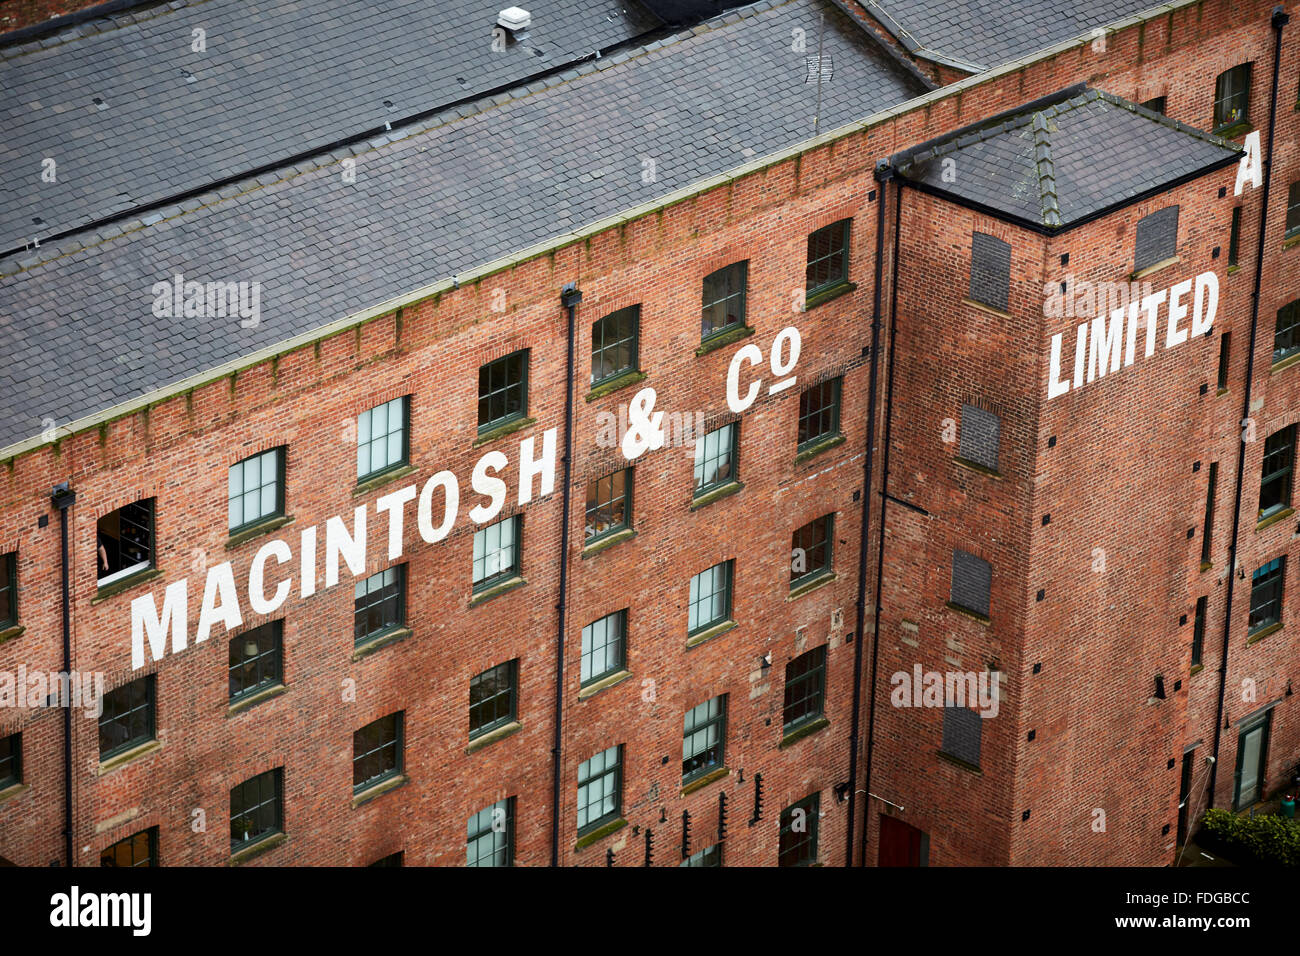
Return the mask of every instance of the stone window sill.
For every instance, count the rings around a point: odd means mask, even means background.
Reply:
[[[1260,518],[1257,523],[1255,530],[1260,531],[1274,524],[1284,520],[1294,515],[1296,510],[1292,507],[1287,507],[1266,517]]]
[[[1189,673],[1189,677],[1194,676],[1198,673],[1205,669],[1203,664],[1194,664],[1190,669]]]
[[[971,307],[997,317],[1007,319],[1011,318],[1010,313],[993,306],[988,305],[969,298],[965,298],[961,300],[961,304]]]
[[[238,866],[287,842],[288,835],[281,831],[266,836],[256,842],[233,853],[229,861],[229,866]]]
[[[154,739],[140,744],[128,750],[103,760],[99,763],[97,773],[101,776],[126,764],[134,761],[161,748],[161,741]]]
[[[537,423],[534,417],[522,417],[490,428],[480,433],[478,437],[473,443],[473,447],[477,447]]]
[[[1282,629],[1284,623],[1279,621],[1262,628],[1248,637],[1247,646],[1253,644]]]
[[[699,357],[754,334],[754,328],[747,325],[741,325],[716,334],[702,342],[695,351],[695,355]]]
[[[1215,131],[1212,130],[1212,135],[1228,140],[1233,140],[1250,132],[1254,129],[1253,125],[1248,121],[1242,121],[1231,126]]]
[[[847,280],[842,280],[834,285],[813,292],[805,297],[804,312],[852,292],[857,289],[857,284]]]
[[[25,632],[25,626],[15,625],[0,631],[0,645],[10,640],[15,639],[20,636]]]
[[[990,617],[981,613],[949,601],[946,605],[948,608],[964,616],[968,617],[984,624],[992,623]]]
[[[736,627],[738,623],[733,619],[729,619],[689,637],[686,644],[688,650],[698,646]]]
[[[736,479],[726,484],[710,490],[692,499],[689,511],[695,511],[723,498],[728,497],[744,489],[744,485]]]
[[[362,643],[355,646],[350,658],[353,663],[385,647],[409,637],[413,632],[411,628],[404,626],[400,626],[366,639]]]
[[[621,670],[580,688],[578,695],[580,701],[589,699],[605,689],[613,687],[632,676],[628,670]]]
[[[683,785],[680,795],[684,797],[730,775],[730,770],[724,766],[715,769],[698,778]]]
[[[792,589],[785,601],[792,601],[833,582],[838,578],[837,573],[832,571],[824,571],[817,574],[816,577],[801,583]]]
[[[471,754],[501,740],[513,735],[522,728],[520,721],[516,720],[482,734],[472,739],[464,751],[467,755]]]
[[[837,433],[830,435],[817,438],[805,448],[797,452],[794,463],[799,465],[845,442],[847,437],[842,433]]]
[[[1273,363],[1270,367],[1270,374],[1276,373],[1295,365],[1300,362],[1300,352],[1297,352]]]
[[[352,493],[355,498],[378,488],[415,473],[418,469],[413,465],[405,464],[364,479],[355,486]]]
[[[1285,250],[1300,244],[1300,234],[1294,234],[1285,237],[1281,247]]]
[[[613,378],[593,386],[591,390],[584,400],[589,403],[642,381],[647,377],[645,373],[635,369],[624,372]]]
[[[469,602],[470,607],[476,606],[526,584],[526,580],[520,576],[515,576],[472,596]]]
[[[155,567],[147,568],[98,588],[95,597],[89,602],[93,606],[149,580],[155,579],[161,576],[163,572]]]
[[[955,456],[953,462],[958,466],[967,469],[997,480],[1003,480],[1003,475],[999,471],[969,460],[959,456]]]
[[[626,528],[616,532],[612,533],[607,536],[592,540],[591,543],[585,545],[580,556],[583,559],[591,557],[613,546],[637,536],[636,529]]]
[[[227,717],[232,717],[247,710],[260,703],[279,696],[287,691],[287,686],[282,683],[278,683],[230,703],[227,710]]]
[[[409,782],[409,777],[404,773],[400,773],[380,781],[353,795],[350,806],[354,809],[402,786]]]
[[[982,771],[978,765],[973,764],[940,750],[935,751],[940,760],[975,774],[982,776]]]
[[[1129,277],[1130,281],[1137,281],[1155,274],[1169,267],[1181,263],[1180,257],[1176,255],[1159,261],[1147,267],[1131,272]]]
[[[628,822],[625,818],[620,818],[603,825],[578,838],[573,850],[578,851],[625,827]]]
[[[777,748],[783,750],[797,742],[822,730],[830,725],[829,719],[823,716],[796,727],[785,733]]]
[[[26,792],[30,789],[30,785],[19,782],[0,790],[0,805]]]
[[[291,516],[285,515],[277,515],[259,523],[239,530],[231,534],[225,544],[226,549],[232,549],[246,542],[292,523],[295,519]]]

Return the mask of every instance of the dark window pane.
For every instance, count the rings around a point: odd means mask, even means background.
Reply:
[[[632,472],[630,467],[588,483],[586,493],[585,538],[588,542],[630,527],[630,515]]]
[[[21,733],[17,733],[0,738],[0,790],[13,786],[22,782],[22,756]]]
[[[636,367],[638,356],[638,337],[640,305],[620,309],[595,322],[592,327],[592,353],[591,384],[595,385],[613,378]]]
[[[705,277],[703,281],[702,304],[702,339],[731,328],[743,325],[746,319],[745,304],[748,261],[742,261],[728,266]]]
[[[105,694],[102,700],[102,713],[99,718],[100,759],[102,760],[154,739],[154,675],[147,675]]]
[[[820,804],[820,793],[814,793],[783,810],[780,819],[778,865],[782,867],[805,866],[817,863]]]
[[[1247,121],[1251,64],[1247,63],[1235,67],[1219,75],[1216,82],[1214,113],[1214,132],[1219,132]]]
[[[379,719],[354,732],[353,784],[354,792],[359,792],[376,783],[400,773],[402,769],[402,735],[403,713],[398,712]]]
[[[479,374],[478,407],[478,422],[480,431],[487,431],[515,418],[523,417],[526,411],[526,376],[529,351],[522,350],[480,367]]]
[[[492,668],[472,678],[470,684],[470,730],[470,739],[514,721],[516,715],[517,659]]]
[[[797,657],[788,663],[786,667],[783,713],[783,730],[788,732],[800,725],[821,717],[824,713],[826,646],[822,645]]]
[[[791,589],[831,571],[833,544],[833,530],[834,514],[823,516],[796,530],[792,537],[791,576]]]
[[[231,789],[231,844],[232,852],[251,844],[266,836],[283,830],[282,794],[282,767],[257,775]]]
[[[124,506],[97,519],[97,569],[98,583],[102,586],[150,567],[153,563],[153,499],[145,499]]]
[[[798,446],[803,447],[819,439],[837,432],[839,428],[839,415],[841,378],[835,378],[810,387],[801,393],[798,426]]]
[[[261,626],[232,638],[229,643],[228,665],[229,677],[229,696],[232,701],[280,683],[282,679],[282,622],[276,621]]]
[[[684,718],[682,775],[684,782],[698,778],[723,764],[725,736],[727,695],[722,695],[688,710]]]
[[[1277,314],[1273,359],[1275,363],[1300,352],[1300,299],[1283,307]]]
[[[1292,425],[1280,430],[1267,438],[1264,445],[1261,475],[1259,510],[1260,517],[1268,516],[1289,507],[1291,502],[1296,426]]]
[[[100,863],[101,867],[157,867],[157,850],[158,828],[153,827],[126,838],[101,851]]]
[[[0,628],[6,628],[17,624],[17,552],[0,555]]]
[[[848,247],[850,220],[842,220],[811,233],[808,238],[808,246],[806,272],[806,296],[833,287],[848,280]]]
[[[405,564],[392,567],[357,582],[354,587],[354,643],[358,644],[389,632],[405,623]]]
[[[1280,621],[1285,561],[1285,557],[1279,557],[1257,569],[1253,574],[1248,625],[1248,633],[1255,633]]]

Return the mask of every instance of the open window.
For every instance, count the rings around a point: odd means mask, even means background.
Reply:
[[[97,555],[98,585],[101,587],[152,567],[154,563],[154,499],[145,499],[124,506],[99,518],[97,525]]]

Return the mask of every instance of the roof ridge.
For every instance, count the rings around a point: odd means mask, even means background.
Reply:
[[[1037,176],[1042,219],[1044,225],[1057,226],[1061,225],[1060,209],[1057,195],[1055,170],[1047,111],[1033,112],[1031,121],[1034,139],[1034,163]]]

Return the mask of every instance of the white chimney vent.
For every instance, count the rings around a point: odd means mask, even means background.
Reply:
[[[513,6],[499,11],[497,24],[513,33],[517,33],[527,29],[531,23],[531,15],[528,11],[516,6]]]

